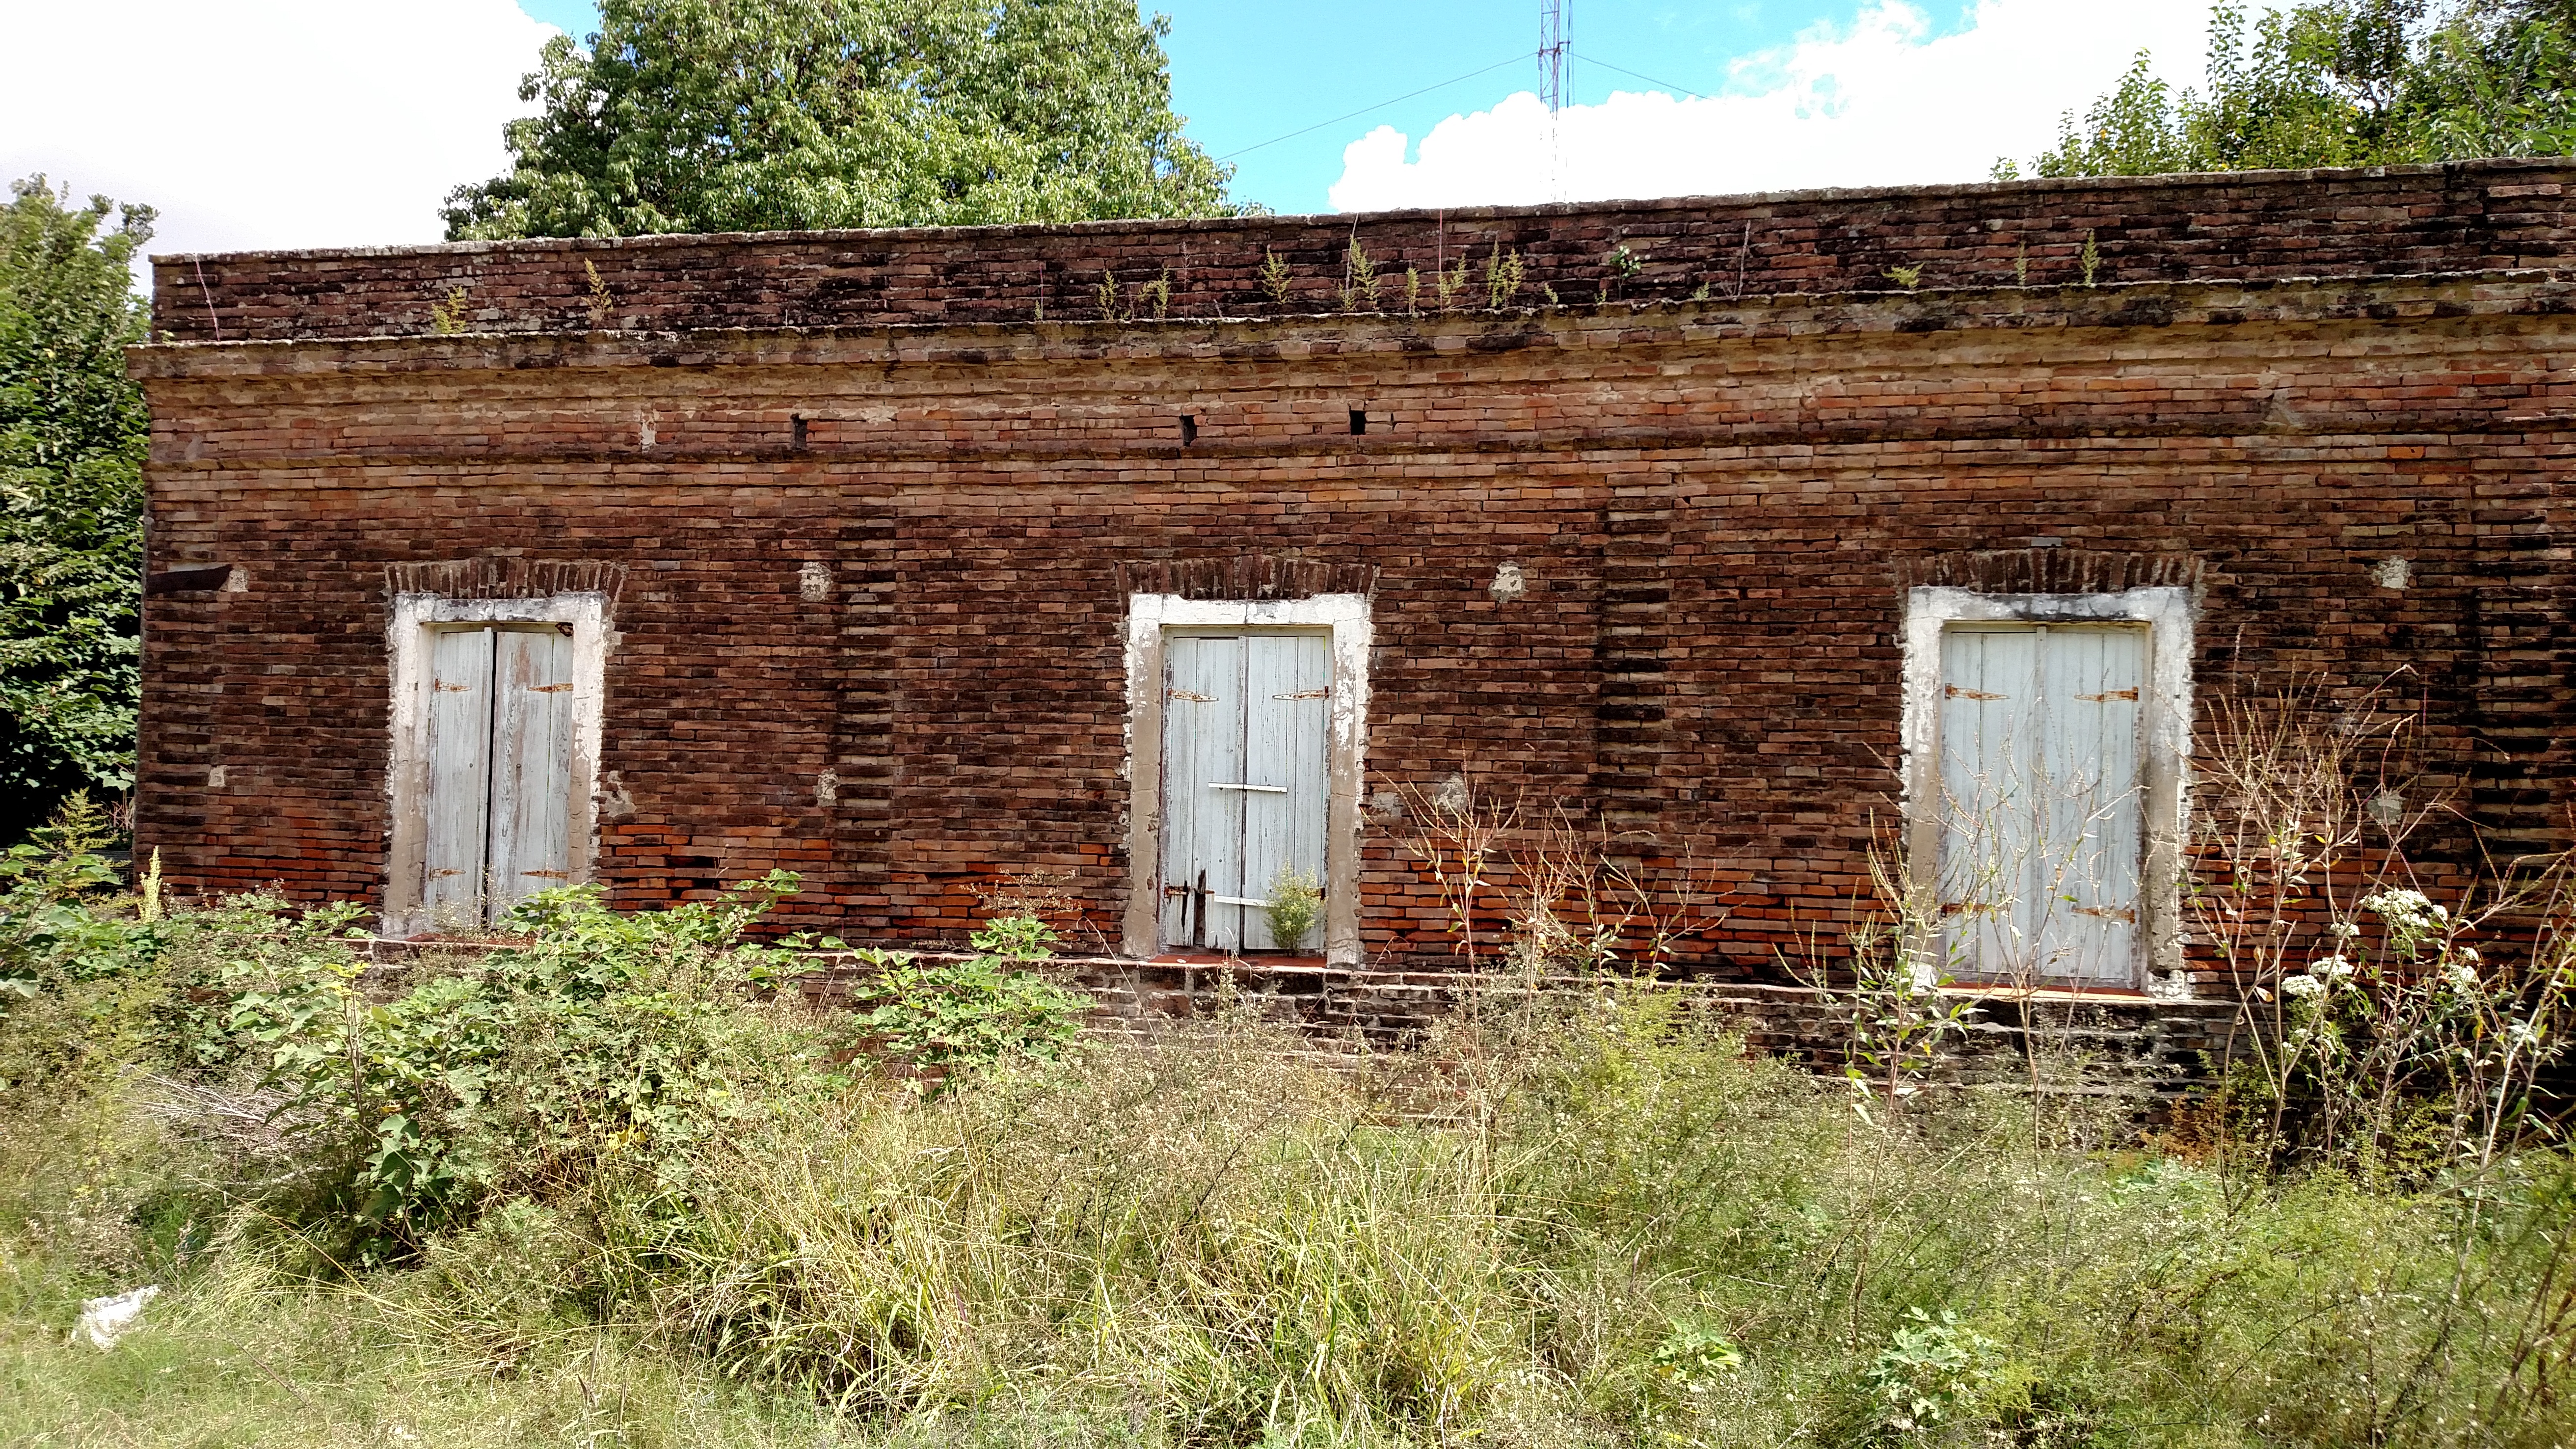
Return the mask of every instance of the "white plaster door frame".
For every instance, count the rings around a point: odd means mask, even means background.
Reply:
[[[1126,645],[1130,892],[1122,930],[1122,947],[1130,956],[1152,956],[1161,950],[1163,834],[1164,826],[1166,643],[1172,629],[1323,630],[1328,637],[1330,675],[1325,748],[1324,953],[1332,964],[1356,965],[1360,958],[1358,871],[1369,654],[1373,636],[1367,595],[1329,594],[1289,600],[1193,600],[1169,594],[1131,594]]]
[[[2154,587],[2090,594],[1991,594],[1945,586],[1924,586],[1906,591],[1904,709],[1902,726],[1909,890],[1925,919],[1939,912],[1948,803],[1957,786],[1943,777],[1956,751],[1943,739],[1945,723],[1956,730],[1975,712],[1950,699],[1944,667],[1954,626],[2141,626],[2145,636],[2145,657],[2134,728],[2138,856],[2134,964],[2115,981],[2099,970],[2085,973],[2089,980],[2043,983],[2109,985],[2175,995],[2185,991],[2180,893],[2187,767],[2191,740],[2191,676],[2196,612],[2190,588]],[[1939,951],[1937,942],[1921,942],[1916,949]]]
[[[491,651],[456,650],[454,637],[494,631],[496,644],[511,632],[542,630],[559,638],[569,629],[569,659],[561,648],[501,650],[513,668],[493,674],[495,681],[529,686],[502,703],[513,724],[502,740],[521,749],[540,737],[555,744],[543,758],[495,759],[488,744],[480,767],[503,776],[485,803],[513,820],[541,821],[549,838],[560,824],[562,852],[503,861],[509,871],[549,885],[588,881],[596,846],[596,782],[602,727],[608,600],[604,593],[590,592],[513,599],[464,599],[426,594],[395,595],[387,634],[391,695],[387,865],[382,932],[403,937],[461,923],[440,918],[456,910],[457,897],[431,880],[432,873],[464,870],[461,860],[432,861],[433,762],[443,744],[454,755],[471,708],[440,708],[448,694],[462,699],[472,691],[440,690],[441,639],[450,640],[449,656],[468,665]]]

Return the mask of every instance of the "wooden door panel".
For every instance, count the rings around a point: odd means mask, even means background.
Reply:
[[[1330,676],[1329,637],[1320,633],[1250,635],[1246,641],[1246,713],[1245,784],[1261,787],[1244,793],[1243,897],[1266,900],[1284,872],[1296,870],[1319,884],[1324,878],[1327,734]],[[1266,912],[1256,907],[1240,907],[1242,939],[1246,949],[1280,949],[1269,930]]]
[[[490,753],[494,651],[492,630],[471,628],[430,632],[430,689],[425,711],[428,766],[422,907],[433,929],[447,931],[465,929],[483,922],[490,781]]]
[[[2079,626],[1965,626],[1944,631],[1940,712],[1941,848],[1937,879],[1946,970],[1965,978],[2134,983],[2140,891],[2142,777],[2139,739],[2148,639],[2142,628]]]
[[[2033,782],[2026,777],[2030,737],[2037,724],[2033,693],[2037,636],[2030,630],[1950,630],[1943,636],[1943,695],[1940,703],[1941,795],[1937,804],[1942,826],[1937,896],[1943,919],[1944,970],[1956,975],[1997,974],[2024,953],[2023,909],[2030,889],[2030,804]]]
[[[1163,938],[1167,944],[1233,951],[1240,945],[1240,909],[1216,905],[1217,896],[1241,896],[1243,792],[1218,787],[1241,781],[1244,739],[1243,639],[1178,635],[1167,638],[1164,705]]]
[[[562,885],[570,881],[572,798],[571,760],[574,707],[573,642],[568,631],[548,627],[494,631],[494,690],[488,908],[494,918],[534,891]]]
[[[2141,778],[2138,744],[2146,649],[2143,630],[2059,627],[2048,632],[2040,652],[2041,772],[2048,781],[2039,831],[2043,875],[2037,886],[2042,912],[2035,924],[2041,947],[2040,974],[2046,978],[2126,984],[2133,980],[2139,895]]]

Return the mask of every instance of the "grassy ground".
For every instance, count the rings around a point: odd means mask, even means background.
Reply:
[[[1637,997],[1459,1035],[1419,1059],[1346,1074],[1286,1061],[1263,1028],[1238,1023],[1004,1072],[941,1101],[860,1085],[702,1149],[682,1205],[665,1179],[617,1178],[515,1196],[434,1237],[416,1261],[334,1275],[257,1204],[293,1149],[210,1129],[211,1101],[138,1076],[11,1122],[1,1158],[0,1442],[38,1444],[1897,1444],[2561,1444],[2576,1420],[2537,1387],[2568,1346],[2532,1326],[2559,1294],[2571,1179],[2557,1154],[2530,1155],[2469,1199],[2434,1184],[2366,1191],[2335,1174],[2252,1180],[2022,1100],[1927,1100],[1895,1117],[1740,1053],[1719,1024]],[[173,1287],[112,1353],[63,1342],[80,1297],[151,1279]]]

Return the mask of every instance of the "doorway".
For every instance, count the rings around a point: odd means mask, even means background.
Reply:
[[[1331,633],[1326,629],[1174,629],[1165,631],[1161,758],[1163,783],[1160,944],[1167,949],[1222,951],[1314,949],[1316,940],[1278,941],[1264,909],[1276,889],[1294,878],[1320,890],[1326,880],[1329,731],[1332,672]]]

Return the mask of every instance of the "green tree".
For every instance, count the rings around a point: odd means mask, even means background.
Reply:
[[[605,0],[588,51],[555,37],[521,90],[543,110],[506,128],[512,171],[453,191],[444,212],[451,239],[1017,222],[1223,214],[1230,172],[1186,138],[1171,107],[1163,19],[1141,20],[1131,0]]]
[[[2039,176],[2075,176],[2390,164],[2507,156],[2562,155],[2576,150],[2576,0],[2317,0],[2265,14],[2249,25],[2244,5],[2232,0],[2213,9],[2206,90],[2176,93],[2151,75],[2144,51],[2110,92],[2062,124],[2058,144],[2032,164]],[[2001,162],[1998,177],[2019,174],[2014,163]]]
[[[119,795],[132,787],[139,683],[139,614],[144,460],[149,427],[141,390],[125,374],[123,347],[146,337],[147,305],[133,294],[129,264],[152,233],[153,209],[95,197],[75,208],[40,175],[12,185],[13,202],[0,212],[0,511],[0,840],[16,840],[49,817],[64,794],[83,789]]]

